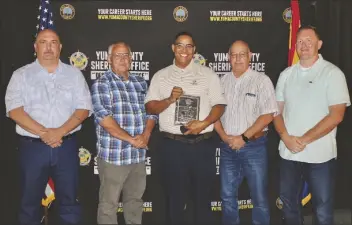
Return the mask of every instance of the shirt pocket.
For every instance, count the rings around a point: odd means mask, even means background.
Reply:
[[[34,120],[42,124],[45,124],[47,113],[48,115],[49,102],[47,90],[45,84],[39,82],[35,84],[28,82],[25,91],[24,99],[25,99],[24,107],[24,111],[28,113]]]
[[[146,95],[147,94],[143,91],[137,91],[137,95],[136,93],[137,99],[137,103],[144,106],[144,102]]]
[[[245,92],[244,100],[246,107],[248,111],[248,113],[255,113],[255,112],[257,109],[256,105],[257,103],[257,98],[258,98],[257,94],[250,92],[246,93]]]
[[[27,102],[29,107],[34,108],[42,108],[42,106],[48,104],[49,102],[49,98],[46,86],[44,84],[40,83],[39,84],[33,85],[29,84],[25,95],[26,102]]]
[[[146,111],[145,110],[144,100],[146,95],[144,91],[136,91],[136,93],[133,99],[133,101],[131,101],[134,114],[145,114]]]
[[[131,90],[129,93],[130,99],[133,105],[133,111],[136,112],[141,113],[145,113],[145,108],[144,103],[147,91],[143,86],[144,85],[139,85],[135,84],[134,86],[134,90]]]

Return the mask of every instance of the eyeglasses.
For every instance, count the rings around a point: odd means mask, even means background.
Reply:
[[[194,45],[190,44],[177,43],[175,44],[176,50],[181,50],[185,49],[188,50],[188,51],[193,49],[194,47]]]
[[[125,60],[130,58],[130,54],[128,53],[115,53],[117,54],[112,54],[113,59],[116,60],[121,60],[121,59]]]
[[[248,56],[248,52],[242,52],[238,53],[230,53],[230,57],[233,58],[237,58],[242,59]]]

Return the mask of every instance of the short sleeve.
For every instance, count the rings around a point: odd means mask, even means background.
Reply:
[[[265,76],[260,86],[259,103],[259,110],[261,115],[272,113],[275,113],[275,116],[278,112],[278,107],[275,95],[275,91],[272,82],[268,76],[264,75]]]
[[[159,101],[161,100],[160,91],[160,85],[159,76],[157,72],[152,78],[150,84],[145,100],[145,103],[155,100]]]
[[[92,103],[90,91],[86,81],[83,75],[80,71],[77,71],[77,82],[76,86],[75,97],[76,109],[85,109],[90,111],[89,115],[91,115],[92,111]]]
[[[212,106],[220,104],[226,105],[227,104],[226,100],[224,96],[224,92],[222,86],[220,82],[220,77],[219,79],[218,75],[211,71],[207,72],[210,73],[209,76],[210,77],[209,82],[209,95],[210,105]]]
[[[351,105],[349,93],[345,76],[341,70],[337,68],[333,68],[335,69],[332,69],[329,75],[327,83],[327,97],[329,106],[333,105],[346,103],[346,107]]]
[[[22,86],[24,82],[23,83],[22,77],[22,73],[17,70],[13,74],[8,84],[5,96],[6,114],[6,116],[9,116],[9,112],[14,109],[20,107],[24,105],[23,93],[22,92],[23,87]]]
[[[283,102],[285,101],[284,97],[284,93],[285,83],[288,75],[286,74],[288,73],[285,73],[286,70],[282,72],[279,77],[276,85],[276,91],[275,89],[276,95],[276,100],[279,102]]]

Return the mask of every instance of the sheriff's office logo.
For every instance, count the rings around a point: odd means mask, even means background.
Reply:
[[[206,64],[206,59],[200,54],[196,53],[195,55],[194,53],[193,59],[194,63],[205,66]]]
[[[89,165],[89,164],[91,160],[91,153],[86,149],[82,147],[80,148],[79,149],[79,155],[78,153],[80,160],[80,164],[81,166],[85,166]]]
[[[86,55],[83,53],[79,51],[78,51],[74,53],[69,57],[70,63],[71,65],[81,70],[83,70],[87,67],[88,63],[88,59]]]
[[[175,8],[173,12],[174,19],[178,22],[183,22],[187,20],[188,16],[188,11],[185,7],[181,6],[179,6]]]
[[[70,20],[74,18],[75,14],[75,10],[73,6],[69,4],[65,4],[60,7],[60,14],[62,18],[66,20]]]
[[[276,201],[276,204],[277,208],[281,210],[283,207],[283,203],[281,199],[280,198],[279,196]]]
[[[291,23],[292,19],[292,13],[291,8],[286,8],[283,13],[282,15],[285,22],[290,23]]]

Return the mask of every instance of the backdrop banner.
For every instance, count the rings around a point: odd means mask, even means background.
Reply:
[[[157,71],[173,63],[173,55],[171,46],[177,33],[183,31],[187,31],[193,34],[196,46],[195,62],[208,66],[220,76],[231,70],[228,60],[228,50],[231,43],[237,40],[243,40],[249,43],[252,53],[250,68],[266,73],[275,84],[280,72],[287,66],[289,24],[291,16],[289,1],[262,1],[223,2],[142,2],[72,1],[67,2],[59,1],[51,2],[54,23],[63,45],[61,60],[80,69],[84,75],[89,86],[109,68],[107,61],[107,50],[109,45],[118,41],[124,41],[131,45],[133,61],[131,65],[131,72],[144,77],[148,83]],[[83,127],[78,134],[80,145],[79,151],[80,161],[80,181],[79,200],[83,209],[83,222],[87,224],[94,224],[96,220],[96,214],[98,203],[99,180],[96,159],[96,137],[93,116],[84,122]],[[146,161],[147,187],[143,197],[144,205],[143,224],[152,225],[165,224],[165,196],[160,184],[159,173],[158,152],[164,150],[158,145],[160,137],[157,127],[152,136]],[[269,173],[270,186],[269,190],[270,204],[274,221],[280,218],[276,203],[278,192],[277,182],[278,178],[278,141],[277,136],[270,126],[268,149],[270,162]],[[251,220],[251,210],[253,206],[247,184],[245,179],[238,193],[241,221],[248,224]],[[220,183],[218,175],[212,191],[212,201],[208,203],[220,225],[221,214]],[[216,161],[211,166],[216,166],[216,172],[219,176],[219,168],[220,148],[215,148]],[[119,224],[124,224],[122,202],[117,210]],[[190,200],[186,206],[186,214],[191,215],[192,211],[192,205]],[[7,122],[8,127],[14,134],[14,124]],[[55,221],[50,212],[48,221]],[[6,74],[5,80],[9,80],[10,74]]]
[[[149,82],[155,72],[173,63],[173,54],[171,48],[175,36],[178,32],[187,31],[193,33],[196,44],[195,62],[211,67],[219,76],[231,70],[228,60],[228,47],[236,40],[243,40],[249,43],[252,53],[250,68],[268,74],[275,83],[279,74],[287,63],[288,39],[289,22],[291,17],[289,3],[285,1],[281,2],[275,1],[275,8],[266,1],[249,1],[228,3],[203,2],[163,3],[72,2],[65,4],[61,2],[53,2],[53,9],[55,25],[63,44],[62,60],[79,68],[83,73],[89,85],[102,75],[109,67],[107,60],[107,50],[109,45],[117,41],[124,41],[131,45],[133,61],[131,65],[131,72],[142,76]],[[98,198],[99,183],[95,143],[96,139],[92,117],[84,123],[84,127],[79,135],[81,143],[80,153],[81,161],[81,177],[80,200],[84,209],[84,221],[89,222],[95,221]],[[147,178],[147,188],[144,195],[144,209],[143,224],[162,224],[165,219],[165,207],[164,196],[158,176],[158,152],[163,150],[157,146],[159,135],[156,128],[151,141],[146,162]],[[244,182],[239,191],[239,205],[242,221],[250,221],[250,213],[253,206],[247,184]],[[220,223],[221,207],[219,179],[216,181],[212,195],[212,200],[209,205]],[[272,209],[276,212],[277,182],[277,171],[272,168],[270,193]],[[220,148],[215,148],[216,162],[212,166],[216,166],[218,176],[219,172],[219,164]],[[270,149],[271,159],[277,161],[277,145]],[[123,223],[123,210],[121,202],[117,212],[119,216],[119,222]],[[185,209],[193,209],[190,202]]]
[[[230,70],[227,52],[230,44],[239,38],[248,42],[254,55],[251,60],[251,67],[268,75],[275,85],[281,71],[287,67],[289,24],[291,16],[290,1],[262,0],[234,1],[167,1],[81,1],[49,0],[52,7],[54,25],[60,36],[63,44],[62,61],[80,68],[90,86],[108,68],[107,57],[107,47],[117,41],[125,41],[131,45],[133,56],[132,72],[144,77],[148,82],[157,71],[171,64],[174,58],[171,48],[175,35],[181,31],[188,31],[192,33],[196,42],[196,52],[195,61],[210,67],[220,76]],[[17,224],[20,195],[18,142],[14,122],[6,117],[4,99],[5,91],[13,71],[33,61],[33,42],[35,38],[39,1],[4,1],[2,5],[4,9],[1,14],[1,28],[0,42],[2,46],[0,65],[1,80],[0,90],[2,94],[0,111],[2,116],[1,129],[2,156],[0,160],[0,168],[4,175],[0,191],[2,201],[0,205],[0,224]],[[352,16],[350,12],[352,1],[344,0],[329,0],[321,1],[309,0],[300,2],[301,21],[303,25],[311,25],[316,26],[324,43],[321,52],[324,58],[339,66],[345,75],[352,96],[352,67],[351,60]],[[98,170],[96,163],[96,137],[93,116],[84,122],[82,130],[78,132],[80,164],[79,200],[82,206],[82,224],[96,224],[99,185]],[[159,174],[160,170],[158,157],[163,150],[159,145],[160,135],[156,127],[151,137],[147,161],[147,187],[144,197],[144,206],[143,225],[165,225],[165,196],[160,184]],[[336,176],[335,209],[350,209],[350,196],[352,185],[351,143],[350,139],[352,118],[351,109],[347,109],[344,120],[339,126],[336,139],[338,144],[338,163]],[[270,124],[268,147],[269,159],[269,199],[271,211],[272,224],[280,224],[280,201],[277,201],[278,193],[278,175],[279,171],[278,136]],[[238,192],[241,218],[242,224],[251,224],[252,203],[245,179]],[[220,225],[221,209],[219,175],[212,191],[212,199],[209,205]],[[56,221],[54,207],[49,209],[49,225]],[[220,150],[215,148],[216,160],[212,166],[216,166],[218,175]],[[121,203],[117,211],[119,224],[124,224]],[[189,200],[186,206],[186,214],[191,215],[193,206]],[[304,211],[305,216],[312,213],[310,201]]]

